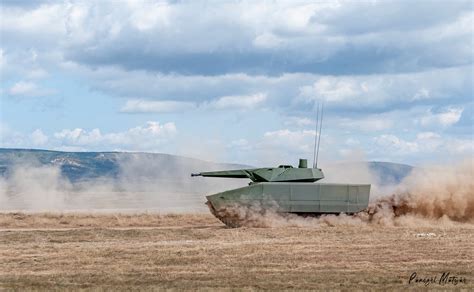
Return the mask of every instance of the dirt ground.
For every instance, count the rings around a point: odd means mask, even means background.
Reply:
[[[395,227],[366,224],[319,224],[314,226],[269,228],[227,228],[211,215],[200,214],[176,215],[141,214],[42,214],[2,213],[0,217],[0,290],[66,290],[86,288],[155,290],[160,289],[232,289],[243,290],[266,289],[315,289],[320,290],[337,289],[449,289],[474,290],[474,224],[425,224],[420,227]],[[439,281],[445,271],[453,281]],[[409,284],[409,279],[416,271],[416,278]]]

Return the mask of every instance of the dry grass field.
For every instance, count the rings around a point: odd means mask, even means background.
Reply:
[[[355,287],[361,289],[459,289],[468,291],[474,289],[474,224],[451,224],[428,223],[418,227],[414,223],[408,227],[383,226],[378,224],[318,224],[301,227],[247,228],[228,229],[211,215],[105,214],[42,214],[2,213],[0,217],[0,290],[103,289],[136,289],[145,290],[170,289],[232,289],[243,290],[266,289],[336,289],[347,290]],[[436,277],[436,283],[407,283],[413,272],[417,273],[418,279]],[[443,271],[462,280],[456,284],[438,282]]]

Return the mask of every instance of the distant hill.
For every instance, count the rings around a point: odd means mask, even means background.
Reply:
[[[378,183],[382,185],[393,184],[397,184],[401,182],[406,176],[410,174],[414,167],[409,165],[387,162],[370,162],[368,163],[370,171],[378,178]]]
[[[45,150],[21,149],[0,149],[0,176],[7,177],[11,174],[15,167],[19,165],[48,166],[54,166],[59,167],[62,176],[75,183],[97,179],[128,179],[133,181],[140,180],[157,180],[170,183],[189,178],[190,173],[204,171],[234,169],[252,167],[247,165],[208,162],[196,159],[173,155],[157,153],[102,152],[65,152]],[[411,172],[413,167],[408,165],[385,162],[368,162],[368,168],[375,181],[363,181],[377,183],[382,185],[398,183]],[[324,168],[327,180],[346,182],[351,180],[356,181],[367,166],[363,161],[354,163],[339,163]],[[194,178],[194,182],[202,180]]]
[[[196,172],[208,170],[244,168],[249,166],[236,164],[216,163],[204,161],[196,159],[173,155],[157,153],[104,152],[66,152],[45,150],[27,149],[6,149],[0,148],[0,175],[7,178],[16,165],[43,166],[56,166],[60,168],[61,174],[72,182],[75,182],[100,178],[118,178],[121,176],[130,176],[132,170],[134,175],[146,178],[176,178],[182,176],[186,171],[186,176],[189,176],[191,172]]]

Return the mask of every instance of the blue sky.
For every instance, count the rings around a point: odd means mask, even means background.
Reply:
[[[83,151],[140,151],[169,153],[216,161],[239,162],[253,165],[295,163],[299,157],[312,157],[315,105],[319,101],[325,101],[325,113],[320,156],[322,162],[351,159],[381,160],[416,164],[448,162],[473,156],[474,48],[474,1],[267,1],[96,1],[2,1],[0,16],[0,97],[0,147],[31,148]]]

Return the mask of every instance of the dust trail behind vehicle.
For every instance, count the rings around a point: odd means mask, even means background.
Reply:
[[[474,224],[474,160],[467,159],[457,164],[449,167],[440,167],[434,166],[416,169],[398,185],[387,188],[376,188],[376,192],[367,210],[351,216],[343,215],[325,215],[317,217],[303,217],[292,214],[283,214],[276,212],[276,208],[263,208],[258,205],[247,207],[234,206],[220,211],[222,217],[227,217],[240,222],[241,225],[256,227],[299,226],[316,226],[320,224],[333,225],[349,225],[366,224],[386,226],[391,225],[400,226],[440,224],[449,225],[460,223]]]

